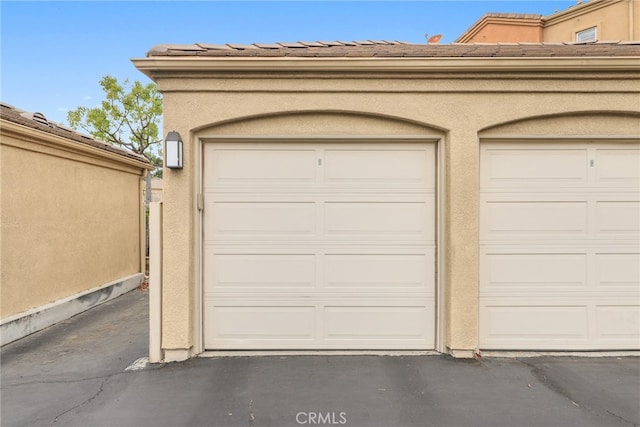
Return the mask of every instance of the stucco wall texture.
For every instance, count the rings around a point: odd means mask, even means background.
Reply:
[[[30,135],[18,138],[3,132],[0,148],[1,170],[1,300],[0,317],[5,318],[105,284],[141,271],[141,180],[143,170],[74,151],[71,144],[62,149],[49,142],[36,141],[38,132],[30,131]]]
[[[528,42],[539,42],[543,40],[543,33],[542,22],[538,21],[532,22],[526,21],[519,19],[494,19],[488,18],[482,27],[463,42],[467,43],[483,43],[500,41],[509,43]]]
[[[304,75],[288,72],[282,66],[276,71],[249,69],[232,73],[176,71],[175,65],[167,76],[151,73],[164,95],[164,130],[178,130],[185,143],[184,169],[164,171],[164,222],[162,347],[194,353],[202,351],[200,338],[202,331],[198,316],[201,299],[199,284],[199,214],[195,206],[201,178],[200,149],[207,140],[232,140],[282,136],[306,139],[369,137],[393,141],[409,135],[438,140],[441,197],[438,224],[440,235],[438,289],[443,301],[438,325],[444,326],[440,339],[447,351],[471,354],[478,345],[479,211],[479,148],[483,138],[521,138],[540,137],[550,140],[568,137],[617,137],[640,138],[639,70],[616,73],[609,71],[509,71],[510,60],[504,60],[505,72],[458,71],[449,73],[430,71],[426,64],[422,72],[396,74],[390,79],[389,74],[363,69],[358,76],[328,69],[321,74]]]

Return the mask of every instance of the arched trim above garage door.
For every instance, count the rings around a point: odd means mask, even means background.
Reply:
[[[338,136],[361,137],[403,137],[440,138],[447,131],[436,126],[404,118],[367,112],[339,110],[309,110],[307,111],[284,111],[258,115],[241,117],[205,125],[193,130],[199,138],[228,136],[257,137],[255,136],[274,137],[280,136],[293,137],[333,137]]]
[[[436,193],[436,141],[443,139],[443,130],[407,119],[353,111],[312,111],[279,112],[238,118],[201,127],[193,132],[202,147],[202,312],[203,349],[316,350],[361,350],[365,349],[428,350],[436,347]]]
[[[628,138],[640,136],[640,112],[634,111],[585,111],[530,117],[490,126],[480,131],[479,135],[481,139],[501,138],[507,138],[511,137],[519,139],[525,138],[586,137]]]

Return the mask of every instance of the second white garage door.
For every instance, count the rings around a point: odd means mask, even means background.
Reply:
[[[489,143],[481,145],[480,300],[480,346],[484,349],[561,350],[631,350],[640,348],[640,145],[636,143]]]
[[[206,349],[433,349],[435,334],[435,144],[232,143],[207,143],[204,147],[204,339]]]

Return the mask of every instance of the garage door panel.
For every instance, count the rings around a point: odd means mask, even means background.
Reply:
[[[424,294],[434,294],[434,279],[435,247],[420,253],[397,253],[335,254],[321,252],[304,254],[300,253],[292,254],[264,253],[256,253],[248,248],[243,250],[255,253],[218,253],[212,248],[205,248],[205,261],[212,271],[205,279],[206,296],[221,293],[231,295],[247,293],[253,295],[285,294],[312,297],[312,293],[323,292],[344,295],[365,293],[369,295],[383,296],[391,294],[405,295],[409,292]],[[325,276],[318,278],[319,271]]]
[[[582,201],[515,201],[511,202],[503,201],[485,201],[482,207],[484,211],[483,220],[481,226],[482,238],[488,239],[493,238],[516,238],[536,236],[586,236],[588,225],[588,207],[586,202]]]
[[[578,297],[588,293],[604,296],[624,296],[632,298],[640,298],[640,256],[637,245],[604,247],[584,246],[551,247],[547,245],[538,245],[528,242],[529,246],[535,247],[535,254],[521,246],[502,246],[500,251],[482,248],[480,254],[480,296],[518,295],[529,298],[536,295],[560,295],[569,292]],[[583,253],[575,253],[578,249]]]
[[[371,292],[426,292],[432,294],[434,290],[434,249],[428,254],[330,254],[325,255],[324,277],[325,287],[336,292],[364,291]]]
[[[208,205],[210,212],[208,216],[209,221],[205,225],[205,233],[211,238],[229,238],[234,236],[243,237],[251,236],[262,237],[266,235],[289,236],[306,236],[313,235],[316,231],[316,204],[311,202],[260,202],[256,203],[248,202],[219,202]]]
[[[435,176],[434,169],[429,170],[424,167],[434,161],[434,151],[432,146],[419,149],[370,149],[354,148],[330,149],[324,150],[323,160],[325,165],[324,172],[324,179],[327,184],[333,186],[352,186],[384,188],[388,186],[398,186],[430,189],[435,187]]]
[[[328,341],[335,340],[359,340],[385,342],[415,340],[427,344],[431,344],[433,339],[426,325],[432,324],[432,310],[425,306],[342,306],[325,306],[324,311],[325,336]]]
[[[596,149],[595,164],[598,164],[596,177],[598,186],[608,186],[637,188],[640,180],[640,149],[626,149],[622,148],[612,149],[603,149]]]
[[[425,202],[360,202],[356,203],[344,202],[327,202],[324,207],[325,233],[331,237],[340,236],[346,238],[381,237],[396,238],[408,240],[433,240],[434,234],[434,223],[433,206]]]
[[[522,293],[526,295],[563,291],[576,291],[585,290],[587,286],[587,253],[580,253],[532,253],[488,253],[483,255],[481,276],[482,294],[501,294],[506,292],[514,295]]]
[[[596,204],[597,228],[598,233],[605,234],[615,234],[621,237],[625,236],[636,239],[640,231],[640,201],[634,201],[620,200],[618,201],[601,201]]]
[[[588,155],[586,149],[560,149],[556,150],[541,148],[529,148],[525,149],[492,147],[483,149],[483,167],[481,171],[481,185],[486,188],[491,188],[495,189],[516,187],[521,188],[532,188],[560,184],[569,184],[573,186],[584,186],[588,180]]]
[[[432,347],[434,343],[433,319],[434,313],[432,300],[427,300],[428,304],[420,307],[408,301],[396,301],[392,304],[376,304],[370,300],[364,301],[356,300],[336,302],[318,301],[312,306],[299,305],[289,300],[279,300],[267,303],[255,301],[240,302],[236,304],[218,305],[212,300],[207,300],[205,306],[206,312],[210,318],[210,325],[205,332],[205,342],[215,342],[218,348],[237,348],[241,349],[278,348],[285,346],[292,349],[316,348],[323,349],[356,349],[360,348],[379,349],[389,348],[412,349],[420,349]]]
[[[308,185],[313,183],[317,180],[316,153],[315,149],[286,149],[282,147],[278,149],[263,149],[215,148],[210,144],[205,144],[205,150],[208,166],[205,170],[204,181],[209,188],[224,187],[245,187],[250,188],[279,185]]]
[[[209,294],[218,292],[237,293],[283,292],[292,293],[310,292],[316,287],[316,254],[217,254],[210,250],[205,255],[205,262],[211,266],[211,273],[205,279],[205,288]]]
[[[308,342],[313,341],[316,333],[316,311],[315,306],[265,306],[256,305],[252,306],[242,305],[235,306],[231,305],[220,306],[208,300],[204,308],[210,317],[208,327],[204,329],[206,342],[227,342],[240,343],[248,341],[264,340],[268,341],[281,340]]]
[[[620,345],[637,346],[640,341],[640,305],[629,305],[607,306],[603,305],[596,308],[598,339],[604,342],[614,343]],[[634,301],[638,302],[638,298]]]
[[[596,254],[596,277],[599,288],[613,292],[631,292],[640,293],[640,253],[600,253]]]
[[[480,333],[482,342],[488,348],[529,349],[557,349],[564,348],[570,344],[585,344],[588,340],[588,311],[586,306],[573,305],[561,306],[511,306],[489,305],[481,311],[480,324]]]

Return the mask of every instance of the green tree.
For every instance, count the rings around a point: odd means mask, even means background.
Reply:
[[[99,107],[90,108],[82,106],[68,112],[67,117],[70,127],[76,130],[82,129],[95,138],[113,145],[119,146],[144,156],[151,161],[156,168],[154,176],[161,177],[162,169],[161,139],[159,137],[159,129],[162,113],[162,98],[153,82],[145,85],[138,81],[131,83],[126,79],[121,85],[115,77],[107,75],[102,77],[99,83],[105,94],[106,99],[102,101]]]

